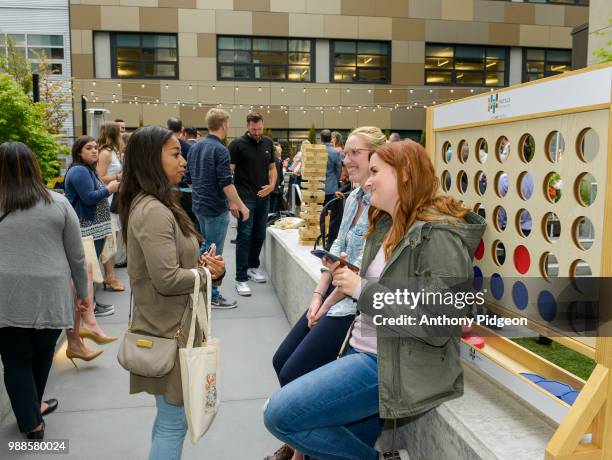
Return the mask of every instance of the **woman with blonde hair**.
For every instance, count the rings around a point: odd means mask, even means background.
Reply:
[[[347,352],[340,358],[301,377],[272,395],[267,404],[264,415],[266,427],[278,438],[318,459],[350,458],[365,460],[408,459],[406,450],[382,454],[373,447],[380,431],[381,419],[396,419],[419,415],[463,394],[463,376],[459,353],[460,327],[422,325],[422,318],[432,318],[441,315],[462,316],[463,311],[452,305],[421,303],[409,306],[395,295],[397,289],[408,289],[417,293],[422,288],[433,293],[453,293],[447,289],[459,280],[467,282],[472,275],[472,258],[486,227],[484,219],[467,209],[456,199],[438,194],[439,182],[432,163],[422,146],[412,140],[384,144],[370,155],[369,169],[371,173],[365,185],[371,189],[371,206],[368,212],[369,225],[360,271],[356,273],[336,263],[331,268],[335,289],[357,301],[358,316],[352,329]],[[415,326],[400,326],[384,319],[407,318],[414,320]],[[385,299],[383,309],[379,306],[381,297]],[[380,316],[375,326],[374,315]]]
[[[123,152],[121,133],[119,124],[114,122],[106,122],[101,125],[97,142],[99,150],[99,158],[97,166],[97,173],[104,183],[109,183],[114,180],[121,181],[123,167],[122,162]],[[116,245],[117,253],[106,260],[103,264],[105,275],[104,284],[105,290],[107,286],[114,291],[121,291],[126,290],[124,286],[117,278],[114,270],[115,262],[120,266],[124,264],[125,254],[124,244],[121,238],[119,217],[116,209],[111,209],[111,218],[115,231]],[[108,198],[109,204],[113,204],[113,193]]]
[[[281,386],[283,387],[298,378],[334,360],[355,317],[356,303],[352,298],[333,286],[329,261],[324,260],[321,277],[313,292],[310,304],[304,313],[281,344],[273,357],[273,364]],[[345,253],[349,263],[360,267],[368,224],[368,211],[370,203],[370,192],[359,186],[348,197],[337,238],[330,249],[331,253],[338,256]],[[387,140],[381,130],[375,127],[362,127],[356,129],[349,135],[345,148],[344,162],[351,180],[363,185],[369,176],[368,156]],[[274,454],[267,458],[271,460],[302,459],[301,454],[285,444]]]

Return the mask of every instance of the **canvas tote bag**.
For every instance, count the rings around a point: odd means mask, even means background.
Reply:
[[[220,402],[218,390],[220,346],[219,339],[211,337],[211,298],[212,282],[210,272],[206,269],[207,282],[205,300],[200,290],[200,275],[196,269],[192,269],[195,279],[191,305],[193,310],[186,347],[179,349],[179,355],[182,383],[184,406],[191,441],[195,443],[203,436],[210,427],[217,413]],[[205,336],[201,346],[194,347],[196,319]]]

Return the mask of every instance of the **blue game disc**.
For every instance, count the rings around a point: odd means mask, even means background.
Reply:
[[[512,294],[513,300],[516,306],[519,310],[523,310],[527,307],[528,303],[528,291],[526,285],[520,281],[514,283],[512,290]]]
[[[473,286],[474,290],[479,291],[481,291],[483,287],[484,281],[483,274],[480,268],[474,265],[473,269],[474,275]]]
[[[550,322],[554,320],[556,316],[557,308],[557,304],[555,298],[551,292],[544,290],[538,296],[537,304],[540,315],[544,320]]]
[[[496,300],[501,300],[504,294],[504,283],[502,277],[496,273],[491,276],[491,292],[493,296]]]

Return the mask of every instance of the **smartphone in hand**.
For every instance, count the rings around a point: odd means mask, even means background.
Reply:
[[[353,271],[358,273],[360,269],[356,265],[352,264],[341,258],[325,250],[321,249],[316,249],[311,251],[311,254],[322,259],[324,257],[334,262],[339,262],[341,266],[346,267]]]

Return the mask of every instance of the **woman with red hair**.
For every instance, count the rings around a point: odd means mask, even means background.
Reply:
[[[426,302],[407,303],[396,293],[400,289],[414,292],[429,291],[445,293],[460,280],[467,281],[472,277],[472,257],[486,227],[484,219],[465,208],[455,198],[438,194],[439,181],[428,155],[418,143],[407,141],[385,144],[370,156],[370,176],[365,185],[371,189],[371,206],[369,210],[369,228],[359,274],[337,263],[333,268],[333,285],[357,300],[358,315],[351,332],[348,349],[343,357],[293,381],[271,396],[264,411],[264,423],[272,434],[304,453],[318,459],[348,459],[371,460],[408,458],[405,451],[382,454],[373,448],[380,431],[381,419],[397,419],[421,414],[448,400],[462,396],[463,390],[463,375],[459,357],[460,327],[431,327],[428,319],[445,315],[456,317],[465,314],[458,304],[432,306]],[[412,317],[415,323],[396,325],[390,320]]]

